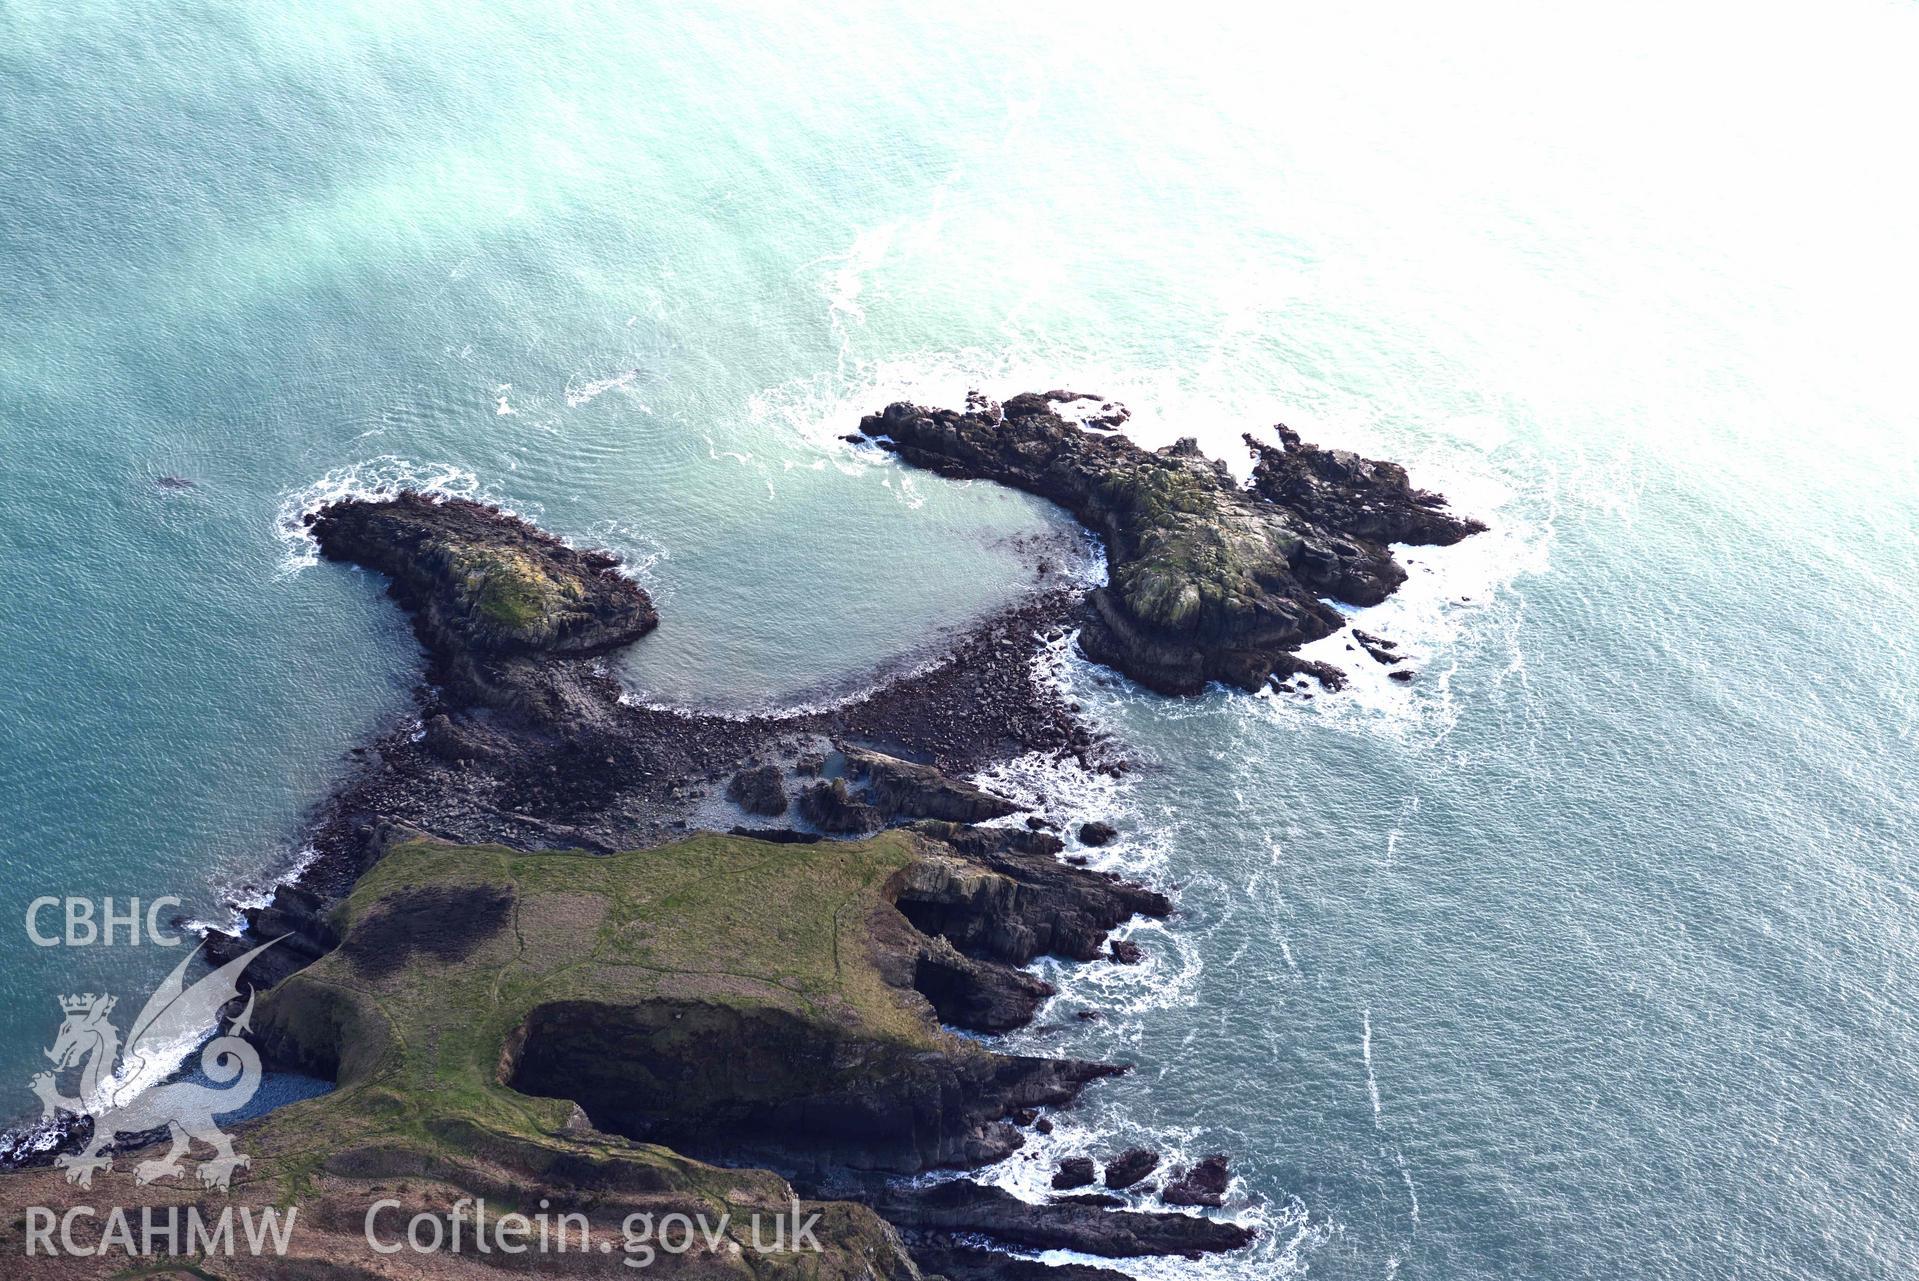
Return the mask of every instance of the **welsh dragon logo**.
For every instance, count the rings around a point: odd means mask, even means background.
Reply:
[[[155,1085],[151,1079],[183,1045],[191,1045],[218,1028],[222,1009],[238,997],[238,982],[248,963],[268,947],[271,941],[223,965],[189,987],[184,977],[197,952],[188,956],[152,994],[131,1027],[124,1047],[111,1017],[117,998],[92,994],[60,997],[64,1019],[53,1046],[45,1052],[55,1069],[36,1074],[29,1086],[41,1100],[43,1121],[64,1113],[93,1119],[92,1137],[83,1151],[54,1158],[69,1182],[90,1189],[94,1172],[111,1168],[111,1157],[102,1153],[117,1137],[166,1130],[172,1146],[162,1158],[139,1162],[134,1171],[138,1185],[185,1173],[180,1161],[196,1140],[214,1149],[215,1157],[200,1164],[199,1178],[208,1187],[228,1188],[233,1172],[250,1164],[214,1122],[214,1116],[233,1112],[249,1102],[260,1084],[261,1064],[257,1051],[242,1036],[250,1030],[253,995],[224,1033],[211,1037],[201,1049],[200,1069],[211,1082],[232,1084],[217,1089],[195,1081],[174,1081]],[[77,1066],[80,1070],[80,1094],[71,1097],[60,1092],[59,1075]]]

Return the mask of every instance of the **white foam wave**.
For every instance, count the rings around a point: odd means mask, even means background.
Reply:
[[[129,1063],[124,1060],[110,1075],[101,1079],[91,1097],[83,1100],[95,1114],[105,1111],[116,1102],[125,1103],[170,1078],[184,1066],[192,1055],[213,1036],[216,1029],[202,1029],[157,1045],[141,1044],[139,1057]]]
[[[1375,1132],[1382,1129],[1382,1112],[1380,1091],[1373,1063],[1370,1010],[1368,1006],[1362,1012],[1362,1028],[1361,1049]],[[1408,1163],[1399,1147],[1395,1144],[1391,1149],[1391,1157],[1402,1182],[1408,1193],[1411,1219],[1416,1228],[1420,1221],[1420,1210],[1416,1187]]]
[[[708,458],[715,461],[722,459],[729,459],[738,463],[743,466],[752,463],[752,458],[750,454],[735,450],[720,450],[713,437],[709,434],[705,438],[708,448]]]
[[[1420,1221],[1420,1208],[1416,1188],[1406,1161],[1399,1149],[1395,1147],[1393,1155],[1398,1170],[1409,1195],[1411,1220],[1416,1227]]]
[[[224,902],[230,911],[224,921],[189,919],[182,926],[190,933],[201,936],[215,930],[233,933],[243,929],[246,923],[244,913],[248,909],[268,906],[280,886],[296,882],[319,857],[319,851],[309,844],[300,848],[280,871],[262,882],[248,881],[225,890]]]
[[[1121,1122],[1097,1120],[1083,1110],[1051,1113],[1055,1128],[1051,1134],[1028,1131],[1024,1147],[1011,1158],[978,1172],[934,1172],[915,1181],[926,1185],[966,1177],[1001,1188],[1029,1204],[1042,1204],[1055,1195],[1050,1180],[1061,1159],[1086,1156],[1098,1163],[1129,1147],[1142,1145],[1162,1154],[1161,1171],[1170,1172],[1187,1167],[1211,1150],[1206,1135],[1193,1127],[1170,1127],[1148,1130]],[[1249,1275],[1284,1276],[1302,1270],[1307,1249],[1324,1239],[1326,1224],[1311,1225],[1305,1204],[1294,1197],[1274,1204],[1250,1199],[1243,1178],[1230,1179],[1223,1209],[1205,1210],[1166,1204],[1158,1195],[1161,1179],[1150,1179],[1118,1194],[1136,1208],[1170,1211],[1254,1227],[1259,1237],[1249,1251],[1199,1260],[1127,1260],[1127,1271],[1141,1277],[1197,1281]],[[1057,1250],[1034,1256],[1052,1263],[1101,1263],[1070,1251]]]
[[[304,517],[332,503],[352,499],[380,501],[410,490],[440,497],[458,497],[484,502],[517,515],[470,470],[453,464],[419,462],[394,455],[384,455],[333,469],[303,488],[285,492],[275,518],[275,534],[286,550],[278,572],[282,577],[318,562],[318,550],[304,524]]]
[[[1148,881],[1162,880],[1178,831],[1176,814],[1147,814],[1131,778],[1097,773],[1042,755],[1028,755],[984,769],[973,781],[1015,799],[1060,827],[1072,852],[1093,867]],[[1068,1010],[1099,1009],[1103,1018],[1085,1026],[1096,1056],[1126,1044],[1153,1010],[1197,1003],[1202,966],[1199,948],[1185,932],[1163,921],[1139,919],[1114,930],[1114,937],[1139,943],[1145,956],[1139,965],[1078,964],[1045,957],[1031,968],[1059,990],[1030,1028],[993,1041],[1005,1049],[1058,1054],[1046,1028]],[[1051,1197],[1050,1179],[1060,1160],[1071,1155],[1103,1159],[1131,1145],[1160,1151],[1166,1171],[1186,1167],[1220,1144],[1196,1128],[1141,1123],[1137,1117],[1114,1117],[1084,1104],[1072,1111],[1052,1113],[1052,1134],[1031,1133],[1021,1153],[975,1176],[1032,1203]],[[1127,1260],[1128,1272],[1151,1281],[1216,1281],[1250,1275],[1281,1277],[1304,1273],[1308,1255],[1334,1231],[1329,1221],[1314,1222],[1298,1198],[1272,1203],[1252,1199],[1241,1177],[1228,1185],[1226,1210],[1203,1213],[1256,1228],[1260,1237],[1247,1251],[1201,1259]],[[1076,697],[1084,661],[1072,657],[1071,636],[1054,643],[1039,665],[1045,679],[1064,681]],[[1121,837],[1105,847],[1089,848],[1076,841],[1079,824],[1094,818],[1119,826]],[[1193,1212],[1160,1201],[1156,1179],[1123,1194],[1135,1206]],[[1050,1251],[1036,1257],[1052,1264],[1102,1262],[1069,1251]]]
[[[616,554],[620,559],[617,572],[645,586],[658,599],[666,599],[657,571],[660,563],[671,558],[670,547],[650,532],[630,522],[609,517],[594,523],[586,529],[586,537],[591,546],[604,548]]]
[[[894,223],[859,230],[848,249],[821,261],[834,264],[821,287],[828,304],[829,316],[836,326],[843,321],[864,322],[865,312],[859,301],[864,291],[867,275],[882,263],[890,251],[898,228]]]
[[[1381,1115],[1381,1100],[1371,1052],[1372,1032],[1370,1021],[1370,1009],[1368,1008],[1362,1013],[1362,1060],[1365,1070],[1367,1087],[1370,1098],[1375,1128],[1379,1127]]]
[[[631,392],[635,381],[641,372],[637,369],[630,369],[621,373],[605,377],[578,382],[570,377],[564,390],[565,403],[570,408],[580,408],[609,391]],[[636,407],[647,414],[654,413],[650,407],[634,398]]]

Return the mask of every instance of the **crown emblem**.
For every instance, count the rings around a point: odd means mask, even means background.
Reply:
[[[68,1014],[81,1014],[96,1010],[102,1015],[109,1013],[117,1002],[117,998],[89,993],[80,995],[64,996],[59,999],[64,1012]]]

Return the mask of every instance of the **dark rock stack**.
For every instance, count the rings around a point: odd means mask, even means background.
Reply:
[[[800,793],[798,807],[800,816],[823,832],[839,835],[859,835],[877,830],[883,823],[878,808],[853,799],[843,778],[815,782]]]
[[[1180,1255],[1189,1257],[1241,1248],[1254,1240],[1254,1230],[1240,1225],[1172,1212],[1121,1212],[1061,1199],[1041,1205],[1027,1205],[1005,1190],[960,1179],[923,1187],[893,1187],[872,1199],[873,1208],[908,1235],[909,1246],[930,1239],[941,1244],[964,1242],[970,1237],[985,1236],[1015,1247],[1036,1250],[1062,1249],[1109,1258]]]
[[[1097,1180],[1096,1164],[1090,1157],[1070,1157],[1061,1160],[1051,1182],[1051,1186],[1056,1190],[1068,1191],[1092,1185]]]
[[[1229,1183],[1228,1158],[1225,1154],[1214,1154],[1205,1157],[1190,1167],[1176,1174],[1160,1194],[1167,1204],[1220,1207]]]
[[[760,764],[742,769],[733,776],[727,788],[727,796],[749,813],[767,817],[775,817],[785,813],[788,803],[781,770],[776,765]]]
[[[1121,1190],[1137,1184],[1157,1168],[1161,1159],[1158,1153],[1143,1148],[1132,1148],[1126,1150],[1107,1164],[1104,1174],[1104,1184],[1108,1189]]]

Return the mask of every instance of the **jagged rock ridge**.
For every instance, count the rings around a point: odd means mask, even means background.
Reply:
[[[963,412],[897,402],[861,420],[860,431],[907,462],[948,476],[997,480],[1057,502],[1105,540],[1110,582],[1091,593],[1081,645],[1090,656],[1163,693],[1192,694],[1215,680],[1252,690],[1304,668],[1292,651],[1341,627],[1340,616],[1321,597],[1363,606],[1383,601],[1406,577],[1388,549],[1391,542],[1451,544],[1485,527],[1445,511],[1442,497],[1413,487],[1400,466],[1305,444],[1282,426],[1282,449],[1257,444],[1252,486],[1241,486],[1222,462],[1205,458],[1191,438],[1153,452],[1114,432],[1090,430],[1056,412],[1073,392],[1025,393],[997,406],[978,398]]]

